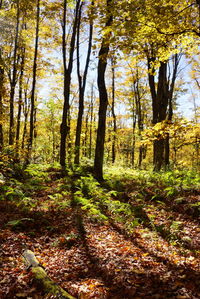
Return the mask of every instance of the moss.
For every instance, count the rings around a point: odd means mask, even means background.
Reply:
[[[32,272],[37,283],[38,284],[43,288],[45,293],[50,293],[54,295],[58,295],[58,299],[61,294],[62,296],[62,298],[75,299],[74,297],[69,294],[60,287],[48,277],[46,272],[40,267],[33,267],[32,270]]]

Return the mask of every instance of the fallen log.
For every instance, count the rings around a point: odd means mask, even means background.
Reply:
[[[44,293],[49,294],[56,296],[56,298],[61,299],[66,299],[64,298],[71,299],[76,299],[76,298],[72,296],[58,285],[50,278],[49,278],[47,274],[42,266],[36,258],[34,254],[31,250],[25,250],[23,254],[23,258],[24,258],[27,269],[31,270],[32,273],[36,284],[41,287],[44,292]]]

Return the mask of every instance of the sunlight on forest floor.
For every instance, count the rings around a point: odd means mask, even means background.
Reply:
[[[0,203],[0,224],[2,228],[0,233],[1,251],[0,261],[2,269],[0,276],[0,298],[50,298],[34,283],[31,271],[26,270],[21,256],[24,249],[32,250],[51,278],[75,297],[80,298],[172,298],[176,299],[193,298],[200,298],[200,229],[199,225],[200,207],[199,176],[191,172],[184,175],[183,172],[152,174],[148,172],[134,172],[123,170],[109,169],[106,175],[106,179],[101,185],[89,174],[78,172],[62,177],[59,170],[53,169],[43,171],[33,166],[25,177],[20,179],[11,178],[0,186],[2,193]]]

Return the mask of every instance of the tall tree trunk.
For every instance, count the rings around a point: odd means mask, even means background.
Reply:
[[[133,168],[135,165],[135,148],[136,138],[135,134],[136,124],[136,115],[134,110],[134,106],[133,108],[133,112],[132,110],[133,114],[132,119],[133,123],[132,126],[133,124],[132,131],[132,143],[131,158],[131,164]]]
[[[111,60],[112,70],[112,107],[111,107],[113,122],[113,131],[112,148],[112,161],[113,165],[115,163],[116,155],[116,143],[117,125],[116,121],[115,106],[115,69],[114,65],[115,63],[114,59]]]
[[[104,36],[102,41],[101,46],[99,53],[98,70],[98,78],[97,80],[99,92],[99,98],[100,102],[99,105],[99,111],[98,116],[99,114],[98,124],[96,144],[95,154],[94,167],[94,171],[95,175],[99,180],[103,180],[103,169],[104,147],[105,140],[106,124],[106,115],[108,102],[108,98],[105,80],[105,73],[107,65],[107,60],[109,52],[110,38],[110,33],[108,33],[107,36]],[[107,0],[107,21],[104,28],[109,28],[112,24],[113,18],[111,14],[111,8],[112,0]]]
[[[27,85],[28,87],[29,77],[26,83],[27,86],[26,87],[24,90],[24,100],[23,107],[24,121],[24,125],[22,137],[22,147],[21,145],[22,151],[25,147],[25,144],[27,136],[27,131],[28,119],[30,108],[30,104],[28,100],[28,89]]]
[[[152,66],[151,63],[155,61],[155,58],[148,58],[149,79],[149,83],[151,94],[152,99],[153,121],[152,121],[154,125],[159,122],[166,120],[167,113],[168,99],[168,93],[167,68],[167,63],[163,62],[160,63],[159,72],[158,71],[158,76],[157,91],[156,89],[154,70],[152,70]],[[164,164],[164,149],[165,151],[164,141],[163,137],[159,135],[153,144],[153,159],[154,169],[155,171],[159,171]]]
[[[63,57],[64,77],[64,102],[63,109],[62,120],[60,128],[61,139],[60,142],[60,163],[63,169],[65,168],[66,162],[66,139],[69,132],[69,124],[67,123],[70,106],[69,104],[70,96],[71,76],[73,65],[73,59],[75,46],[78,17],[79,10],[80,4],[80,0],[76,0],[75,16],[73,24],[71,39],[69,53],[69,58],[68,65],[67,67],[66,38],[66,20],[67,4],[67,0],[63,0],[63,17],[62,28],[63,32],[62,37],[62,53]]]
[[[159,105],[158,116],[158,122],[162,122],[162,121],[166,120],[167,116],[168,98],[168,91],[167,70],[167,63],[163,62],[161,62],[161,64],[159,68],[158,80],[157,95],[157,100]],[[155,171],[159,171],[164,165],[165,144],[165,141],[163,137],[159,135],[157,140],[154,141],[154,167]]]
[[[143,130],[144,126],[143,121],[144,123],[144,116],[142,115],[141,100],[142,99],[141,92],[139,85],[140,84],[139,81],[140,80],[138,70],[138,66],[137,66],[135,78],[134,83],[134,92],[135,96],[136,112],[137,118],[138,132],[139,138],[141,142],[141,133]],[[141,168],[141,163],[142,165],[144,147],[145,146],[141,145],[139,147],[139,152],[138,167]]]
[[[2,61],[1,50],[0,48],[0,151],[2,151],[4,144],[3,127],[3,98],[4,82],[4,69],[2,65]]]
[[[17,81],[17,55],[18,47],[19,31],[20,17],[20,13],[19,0],[17,0],[16,4],[17,4],[16,26],[15,38],[14,45],[13,68],[10,75],[10,97],[9,118],[10,116],[9,125],[9,145],[13,145],[14,143],[14,103],[15,89]]]
[[[92,133],[93,129],[93,118],[94,102],[94,86],[92,83],[91,88],[91,98],[89,110],[90,112],[90,121],[89,136],[89,159],[93,158],[92,157],[92,137],[93,131]]]
[[[33,67],[33,77],[32,81],[31,100],[30,119],[30,129],[29,133],[28,150],[28,160],[30,160],[32,152],[33,141],[34,137],[34,117],[35,111],[35,93],[37,76],[37,72],[38,54],[39,39],[40,15],[40,0],[37,0],[36,22],[35,42],[34,56]]]
[[[91,18],[90,25],[89,34],[88,49],[85,67],[83,77],[81,76],[80,67],[79,42],[80,44],[80,33],[81,15],[83,3],[82,3],[80,7],[78,20],[77,33],[77,71],[79,86],[79,106],[77,124],[76,129],[75,150],[75,155],[74,164],[75,164],[79,165],[80,161],[80,142],[82,127],[82,121],[84,109],[84,97],[86,84],[87,76],[89,65],[92,46],[93,25],[93,22]],[[91,4],[93,7],[94,3],[92,0]]]
[[[22,59],[21,64],[21,68],[19,82],[19,96],[18,109],[17,120],[16,137],[16,157],[18,160],[19,152],[19,142],[20,134],[21,118],[22,104],[23,102],[22,97],[23,85],[24,69],[25,49],[23,49]]]
[[[177,77],[178,67],[181,58],[181,54],[175,54],[173,58],[173,73],[171,82],[169,90],[169,97],[168,116],[168,122],[170,123],[172,122],[173,114],[173,102],[172,104],[173,99],[173,95],[174,91],[175,83]],[[165,141],[165,155],[164,159],[165,163],[165,167],[168,167],[170,163],[170,137],[169,133],[167,133]]]
[[[2,56],[2,50],[0,47],[0,151],[2,151],[4,144],[3,127],[3,95],[4,79],[4,72]],[[0,3],[0,11],[2,8],[3,4],[3,0],[1,0]]]
[[[88,110],[85,120],[85,133],[83,145],[84,151],[84,157],[87,157],[88,155],[88,140],[89,138],[88,133],[89,125],[88,127],[89,117],[89,110]]]

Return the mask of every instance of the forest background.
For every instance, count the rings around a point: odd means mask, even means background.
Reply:
[[[94,170],[96,177],[103,178],[103,160],[107,163],[116,163],[145,169],[153,164],[155,170],[172,167],[199,168],[199,108],[198,104],[199,82],[199,3],[190,1],[169,1],[171,3],[147,1],[109,1],[105,2],[93,1],[41,1],[31,2],[22,1],[1,1],[1,49],[0,142],[2,159],[11,159],[17,161],[44,163],[60,162],[62,167],[76,165],[84,161],[92,165],[94,159]],[[184,109],[188,101],[192,102],[192,112],[188,121],[185,117],[190,112],[180,113],[179,105]]]
[[[200,0],[182,0],[133,0],[68,0],[0,0],[0,228],[0,298],[60,298],[60,292],[67,298],[126,298],[152,298],[195,299],[200,298],[200,231],[199,227],[200,207],[199,193],[200,181],[199,171],[200,161],[200,107],[199,103],[200,81],[199,47],[200,29]],[[34,262],[26,268],[22,256]]]

